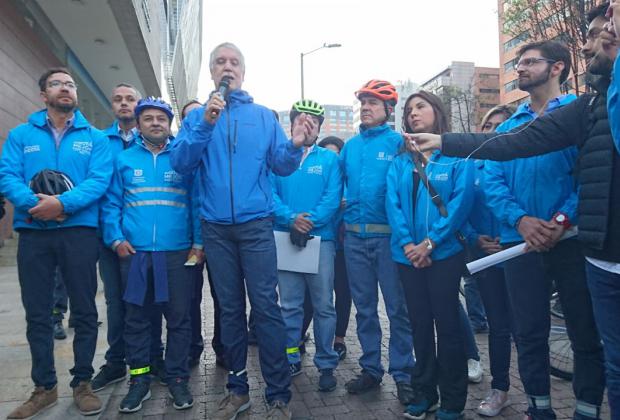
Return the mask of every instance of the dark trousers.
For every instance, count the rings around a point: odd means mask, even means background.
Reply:
[[[108,349],[105,355],[106,363],[112,365],[125,365],[125,345],[123,337],[124,329],[125,307],[123,299],[124,289],[122,284],[119,262],[117,254],[101,242],[100,243],[99,272],[103,282],[106,305],[107,317],[107,335]]]
[[[551,279],[555,280],[566,323],[567,331],[574,353],[573,389],[577,400],[599,406],[602,401],[605,382],[602,347],[595,323],[590,295],[587,286],[585,274],[585,262],[580,245],[576,239],[561,240],[551,251],[544,253],[531,252],[506,262],[505,269],[506,283],[513,310],[520,376],[526,393],[530,396],[550,396],[549,358],[550,304]]]
[[[335,304],[336,314],[337,320],[335,337],[345,337],[348,327],[350,317],[352,302],[351,294],[349,286],[344,255],[344,249],[336,250],[336,255],[334,269],[334,276]]]
[[[609,272],[587,262],[586,265],[588,286],[591,294],[596,322],[604,345],[608,398],[612,420],[620,420],[620,274]]]
[[[152,355],[152,325],[161,329],[161,317],[158,323],[153,322],[153,307],[158,307],[166,320],[167,333],[165,362],[166,374],[166,382],[176,378],[189,379],[188,357],[191,338],[190,315],[189,315],[193,283],[191,269],[184,266],[189,250],[166,252],[166,257],[168,288],[168,302],[161,304],[154,304],[154,290],[152,265],[149,260],[147,291],[144,302],[142,306],[125,303],[125,322],[124,335],[126,350],[126,358],[130,369],[137,369],[146,367],[151,365]],[[120,259],[120,267],[123,284],[127,285],[130,266],[133,256]]]
[[[214,321],[214,331],[211,343],[213,350],[218,357],[223,357],[223,350],[221,342],[219,322],[220,312],[219,303],[216,296],[212,278],[208,265],[204,263],[196,267],[194,273],[194,293],[193,293],[190,313],[192,333],[192,337],[190,351],[190,358],[198,359],[204,350],[204,339],[202,335],[202,316],[201,312],[202,294],[204,283],[204,269],[206,266],[206,272],[210,287],[210,291],[213,303]]]
[[[399,276],[403,286],[412,330],[416,360],[411,377],[411,383],[414,390],[433,402],[437,400],[437,385],[441,396],[441,407],[445,410],[460,412],[464,409],[467,397],[467,362],[464,350],[465,346],[461,316],[459,312],[459,285],[465,257],[462,252],[443,260],[434,260],[430,267],[417,269],[409,265],[398,264]],[[437,333],[437,343],[435,343],[435,329]]]
[[[26,334],[30,348],[32,361],[31,377],[36,386],[43,386],[50,390],[57,382],[54,361],[53,325],[50,319],[54,302],[53,297],[56,266],[60,269],[70,301],[75,331],[73,343],[74,366],[70,371],[74,378],[71,382],[72,387],[77,386],[78,382],[90,380],[94,371],[92,365],[97,339],[97,310],[95,304],[95,297],[97,288],[96,264],[98,256],[98,244],[95,228],[73,227],[51,230],[20,229],[17,257],[18,272],[23,304],[26,313],[27,329]]]
[[[246,369],[247,351],[246,288],[255,321],[261,371],[266,384],[265,396],[268,403],[278,400],[288,403],[291,399],[289,366],[286,354],[286,333],[276,290],[278,280],[275,241],[273,233],[273,218],[263,218],[236,225],[221,225],[202,221],[202,230],[206,255],[218,299],[222,303],[220,315],[221,337],[225,352],[225,361],[230,370],[227,387],[230,392],[241,395],[249,394]]]
[[[52,319],[54,323],[60,322],[64,319],[64,315],[68,309],[68,297],[66,288],[58,267],[55,271],[55,285],[53,293],[54,303],[52,314]]]
[[[489,348],[490,369],[492,377],[491,388],[503,391],[508,391],[510,385],[509,374],[511,351],[512,317],[512,312],[505,281],[503,268],[492,267],[477,274],[472,278],[478,283],[478,289],[486,310],[486,315],[489,326],[488,344]]]

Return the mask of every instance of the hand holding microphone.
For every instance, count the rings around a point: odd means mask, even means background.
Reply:
[[[229,88],[232,77],[228,76],[223,76],[218,86],[218,90],[212,94],[207,103],[205,112],[204,117],[207,122],[211,124],[215,124],[219,117],[222,111],[226,105],[225,99],[228,93]]]

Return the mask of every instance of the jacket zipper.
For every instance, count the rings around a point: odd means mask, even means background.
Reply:
[[[235,219],[234,206],[234,195],[233,162],[233,146],[231,138],[230,113],[228,108],[226,113],[227,123],[227,137],[229,157],[229,162],[230,194],[231,216],[232,224],[236,223]]]
[[[156,217],[154,217],[153,228],[152,249],[154,251],[156,250],[155,246],[156,238],[156,229],[157,231]],[[157,155],[151,152],[153,155],[154,172],[154,176],[156,177],[157,171],[157,163],[156,165],[158,153]],[[154,216],[156,215],[154,212]]]

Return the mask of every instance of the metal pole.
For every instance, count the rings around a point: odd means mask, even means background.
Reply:
[[[301,98],[302,100],[306,99],[304,97],[304,53],[300,53],[301,69]]]

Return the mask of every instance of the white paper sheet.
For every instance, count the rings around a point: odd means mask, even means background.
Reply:
[[[524,254],[526,245],[524,241],[523,243],[519,244],[507,249],[471,262],[467,264],[467,268],[471,275],[495,265]],[[561,240],[567,239],[576,236],[578,232],[577,228],[575,227],[566,231],[562,237]]]
[[[294,272],[314,274],[318,273],[319,258],[320,252],[320,244],[321,238],[317,236],[307,242],[306,248],[300,248],[292,244],[290,240],[290,233],[286,232],[274,231],[277,253],[277,266],[278,270],[290,271]]]

